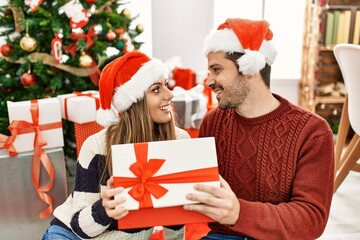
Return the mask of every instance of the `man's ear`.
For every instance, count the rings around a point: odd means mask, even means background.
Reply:
[[[244,78],[248,80],[257,79],[257,78],[261,78],[260,72],[259,72],[255,74],[246,74],[248,75],[241,74],[243,77]]]

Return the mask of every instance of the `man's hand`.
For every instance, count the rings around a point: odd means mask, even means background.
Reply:
[[[199,204],[194,204],[184,205],[184,210],[190,210],[199,212],[209,217],[222,224],[231,225],[235,224],[238,219],[240,210],[240,205],[238,200],[235,194],[231,189],[228,183],[220,176],[220,181],[221,187],[210,186],[202,184],[196,184],[195,187],[196,190],[206,192],[210,194],[211,196],[202,195],[198,194],[188,194],[187,197],[188,200],[199,202]]]

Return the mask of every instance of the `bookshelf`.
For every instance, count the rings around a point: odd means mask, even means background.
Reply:
[[[337,132],[337,125],[340,119],[342,107],[345,97],[346,92],[343,81],[341,71],[333,53],[333,47],[339,43],[348,43],[359,44],[360,40],[360,0],[306,0],[306,6],[304,20],[304,27],[302,53],[302,61],[301,76],[298,93],[299,97],[299,105],[318,114],[323,117],[328,121],[334,132]]]

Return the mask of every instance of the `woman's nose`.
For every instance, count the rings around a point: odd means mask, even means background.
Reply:
[[[165,96],[166,100],[171,100],[174,96],[172,92],[167,88],[166,88],[165,92],[166,90]]]

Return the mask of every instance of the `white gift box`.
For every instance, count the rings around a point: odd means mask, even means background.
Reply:
[[[60,107],[59,102],[57,98],[47,98],[45,99],[40,99],[36,100],[37,102],[39,114],[38,115],[38,123],[41,133],[47,143],[41,148],[46,149],[57,147],[64,147],[63,132],[61,122],[61,118]],[[32,104],[31,100],[27,101],[21,101],[17,102],[7,101],[7,105],[10,124],[10,126],[14,123],[21,121],[25,121],[32,126],[27,128],[32,130],[25,133],[18,134],[15,138],[13,145],[18,153],[23,152],[30,151],[34,150],[34,140],[35,134],[34,125],[30,109]]]
[[[85,91],[77,93],[73,93],[60,95],[57,96],[60,102],[61,112],[61,117],[66,120],[81,124],[96,121],[96,115],[97,107],[99,104],[99,95],[98,91],[93,91]]]
[[[136,176],[129,167],[136,162],[142,164],[145,172],[149,171],[150,166],[150,162],[154,160],[163,162],[159,169],[151,176],[146,180],[146,184],[142,185],[147,189],[155,183],[166,189],[164,195],[157,198],[150,192],[152,207],[157,208],[177,206],[193,203],[195,203],[186,199],[186,195],[190,193],[203,194],[194,190],[194,184],[199,183],[215,186],[220,186],[217,164],[217,158],[214,137],[205,138],[185,139],[144,143],[112,145],[112,158],[114,181],[116,186],[125,186],[125,190],[114,198],[124,197],[126,199],[124,206],[126,209],[133,210],[140,208],[141,201],[134,199],[129,193],[130,190],[137,187],[136,184],[126,187],[126,182],[119,183],[116,178],[138,182],[139,178],[143,178],[146,175]],[[191,173],[198,172],[188,177],[183,176],[184,173]],[[139,159],[139,146],[142,152],[143,159]],[[172,173],[172,180],[166,179],[167,175]],[[206,175],[205,178],[200,176]],[[135,147],[138,147],[136,152]]]
[[[193,128],[198,128],[203,118],[207,111],[207,102],[206,97],[203,92],[204,90],[204,84],[199,84],[194,87],[188,90],[186,90],[178,86],[174,87],[172,92],[174,96],[172,100],[178,119],[178,124],[180,128],[184,128],[189,129]]]

